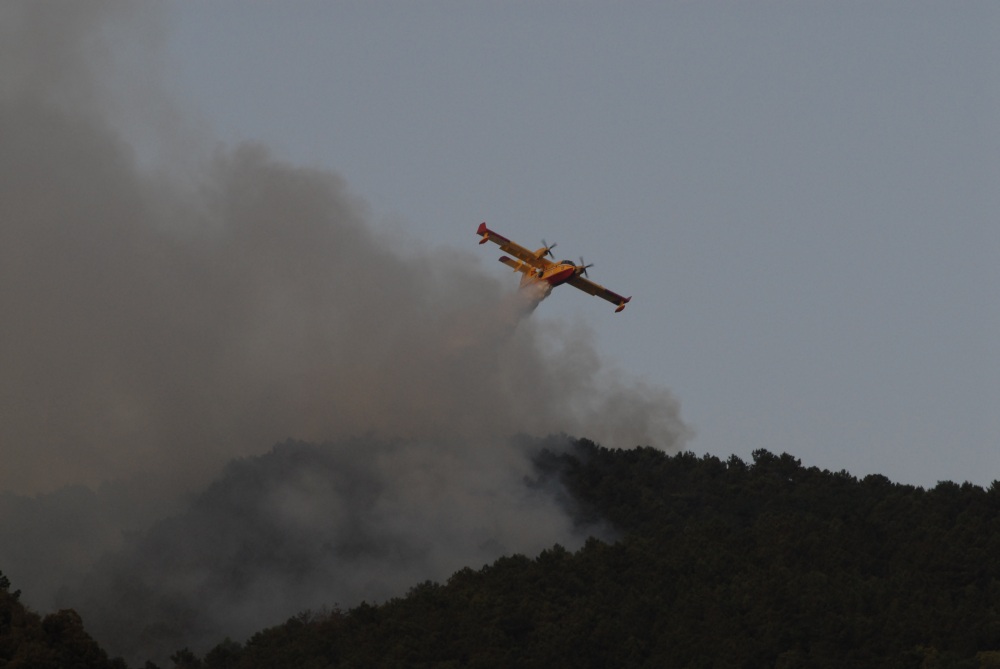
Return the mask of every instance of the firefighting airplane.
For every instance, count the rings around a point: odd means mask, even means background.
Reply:
[[[501,250],[514,256],[517,260],[502,255],[499,260],[523,275],[521,279],[521,287],[537,282],[545,281],[552,287],[567,283],[587,293],[604,299],[616,305],[615,313],[622,311],[631,298],[619,295],[585,278],[587,268],[593,265],[584,264],[582,257],[578,265],[569,260],[553,261],[544,256],[553,257],[551,251],[557,244],[547,245],[543,242],[543,247],[533,252],[517,244],[488,228],[484,221],[477,230],[477,234],[481,236],[480,245],[490,241],[499,245]]]

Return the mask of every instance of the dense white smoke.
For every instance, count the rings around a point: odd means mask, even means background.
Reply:
[[[415,250],[391,243],[370,224],[365,207],[336,174],[279,163],[260,145],[191,152],[174,116],[161,108],[135,119],[135,106],[116,93],[129,73],[115,67],[116,35],[157,35],[156,22],[132,4],[5,2],[0,14],[0,444],[0,527],[8,538],[0,547],[0,567],[42,608],[58,585],[90,568],[105,551],[122,547],[122,530],[145,531],[153,519],[175,513],[200,530],[180,544],[166,544],[190,570],[171,585],[181,598],[198,592],[199,559],[211,559],[213,538],[234,533],[225,514],[200,517],[185,501],[233,458],[260,454],[288,438],[335,443],[318,479],[296,475],[251,504],[305,520],[302,526],[340,536],[342,518],[370,528],[367,544],[404,545],[397,559],[418,567],[402,569],[394,560],[343,561],[343,551],[324,554],[337,562],[302,569],[304,582],[293,589],[279,564],[273,580],[283,596],[270,596],[262,571],[240,592],[213,591],[206,608],[243,607],[239,631],[266,618],[266,602],[282,601],[282,608],[317,604],[292,595],[324,588],[328,603],[396,592],[409,578],[441,578],[465,560],[488,559],[506,551],[532,551],[568,538],[569,523],[553,503],[522,491],[529,462],[511,434],[576,433],[610,446],[679,448],[687,431],[667,390],[637,384],[606,369],[584,332],[528,317],[538,300],[501,281],[507,274],[483,271],[471,250]],[[131,575],[142,571],[148,546],[141,541],[102,562]],[[140,164],[131,146],[174,138],[155,165]],[[456,223],[457,244],[474,245],[474,221]],[[114,582],[97,578],[109,596],[119,596]],[[344,492],[344,486],[368,486],[360,497]],[[84,588],[92,603],[102,590]]]

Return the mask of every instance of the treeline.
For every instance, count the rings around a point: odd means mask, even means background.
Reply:
[[[532,559],[520,556],[505,557],[480,570],[463,569],[443,584],[421,583],[405,597],[379,605],[300,616],[253,636],[244,645],[226,640],[200,660],[189,653],[178,666],[219,668],[408,666],[413,667],[897,667],[901,668],[1000,667],[1000,482],[988,488],[944,482],[929,490],[893,483],[879,474],[862,478],[805,467],[795,458],[757,450],[751,463],[683,453],[672,457],[654,449],[608,450],[583,440],[570,452],[541,452],[537,486],[560,482],[582,525],[606,518],[621,534],[612,544],[592,539],[575,554],[557,546]]]
[[[944,482],[931,489],[895,484],[879,474],[862,478],[805,467],[796,458],[757,450],[752,462],[683,453],[672,457],[654,449],[609,450],[582,439],[569,450],[541,450],[536,459],[537,477],[528,484],[560,490],[582,528],[604,521],[617,535],[589,541],[574,553],[556,545],[533,559],[515,554],[480,569],[463,568],[444,583],[427,582],[384,604],[300,614],[241,643],[226,639],[202,656],[183,648],[170,658],[176,668],[232,669],[400,666],[413,667],[799,667],[1000,668],[1000,481],[988,488]],[[64,611],[41,620],[22,609],[16,624],[0,616],[0,667],[117,666],[93,649],[73,613]],[[92,664],[14,664],[11,630],[17,628],[21,645],[30,639],[38,653],[53,653],[71,638]],[[0,595],[4,608],[17,601],[6,589]]]
[[[121,658],[110,660],[107,654],[85,631],[80,617],[74,610],[63,610],[43,617],[25,607],[20,600],[20,590],[11,591],[9,579],[0,572],[0,666],[4,669],[127,669],[126,664]]]

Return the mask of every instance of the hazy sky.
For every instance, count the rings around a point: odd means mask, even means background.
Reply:
[[[696,436],[685,444],[696,452],[748,457],[755,448],[790,452],[810,465],[926,485],[945,479],[986,484],[1000,477],[1000,225],[1000,7],[994,3],[713,3],[226,2],[95,3],[12,3],[0,9],[0,145],[3,331],[5,485],[88,481],[144,469],[150,461],[183,462],[176,445],[187,442],[193,468],[206,440],[257,441],[223,454],[255,453],[288,436],[323,439],[321,426],[362,416],[329,414],[330,398],[315,389],[354,378],[343,369],[386,367],[369,385],[391,389],[413,414],[435,386],[463,406],[473,399],[461,387],[479,388],[487,415],[496,369],[476,381],[474,365],[437,372],[411,324],[449,329],[445,344],[462,341],[518,281],[473,234],[481,220],[526,246],[558,241],[557,256],[592,261],[591,278],[634,299],[625,311],[566,286],[536,310],[505,375],[523,377],[521,404],[539,414],[506,421],[514,431],[541,424],[605,441],[634,416],[659,415],[669,435],[677,434],[668,388]],[[588,400],[609,408],[621,399],[617,383],[638,403],[605,433]],[[316,357],[345,336],[376,353],[331,357],[332,376]],[[281,418],[260,429],[257,405],[281,397]],[[391,383],[404,361],[417,383]],[[357,399],[356,379],[340,389],[348,406]],[[397,406],[372,407],[376,415],[402,416]],[[484,425],[476,413],[460,412],[459,422]],[[353,314],[350,329],[328,314]],[[377,342],[394,342],[379,358]]]
[[[207,136],[227,143],[260,140],[286,161],[338,171],[384,227],[479,258],[487,270],[503,275],[495,247],[477,247],[473,231],[480,221],[526,245],[557,241],[557,256],[588,259],[593,279],[634,299],[625,312],[570,288],[558,289],[536,314],[592,331],[596,348],[626,372],[673,390],[697,436],[688,445],[694,452],[747,456],[756,448],[790,452],[809,464],[931,486],[942,478],[986,484],[1000,477],[1000,224],[1000,5],[991,2],[927,3],[910,2],[428,3],[220,2],[169,4],[163,72],[175,104],[200,120]]]
[[[438,471],[466,479],[443,455],[447,443],[474,460],[476,451],[500,449],[521,465],[526,454],[506,443],[510,435],[583,434],[610,447],[649,444],[673,451],[683,446],[689,433],[668,390],[608,365],[591,332],[560,319],[532,318],[539,296],[517,291],[470,249],[420,243],[405,219],[383,220],[334,171],[278,158],[258,141],[226,141],[195,110],[197,101],[182,92],[170,54],[169,6],[109,0],[70,4],[28,0],[0,4],[0,336],[0,452],[0,492],[30,493],[147,475],[176,493],[205,484],[229,458],[258,454],[290,436],[317,442],[361,436],[422,441],[442,448]]]

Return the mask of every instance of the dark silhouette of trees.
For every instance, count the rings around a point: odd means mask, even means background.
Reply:
[[[42,617],[26,608],[19,600],[20,591],[10,592],[10,580],[0,572],[0,667],[7,669],[125,669],[125,664],[121,659],[109,660],[108,656],[85,631],[80,616],[73,610],[67,609]]]
[[[171,657],[175,667],[217,669],[360,667],[771,667],[1000,668],[1000,482],[987,488],[944,481],[929,489],[897,484],[878,474],[864,477],[806,467],[791,455],[755,450],[751,462],[685,453],[671,456],[650,448],[610,450],[581,439],[569,450],[539,448],[533,485],[557,491],[580,528],[608,527],[603,539],[590,538],[575,552],[556,545],[533,558],[513,554],[481,568],[465,567],[443,583],[420,582],[405,596],[383,603],[299,614],[242,642],[226,639],[201,657],[185,648]],[[41,619],[21,606],[0,574],[0,667],[113,666],[86,635],[76,613],[64,610]]]
[[[559,485],[581,528],[607,521],[618,534],[612,542],[591,538],[575,553],[556,545],[533,559],[515,554],[480,569],[464,568],[443,583],[422,583],[398,600],[315,616],[304,615],[207,655],[234,667],[303,666],[530,667],[993,667],[1000,662],[1000,484],[988,488],[944,482],[931,489],[895,484],[879,474],[863,478],[805,467],[794,456],[757,450],[752,462],[683,453],[671,457],[655,449],[609,450],[582,439],[569,451],[542,451],[537,456],[538,476],[532,485]]]

